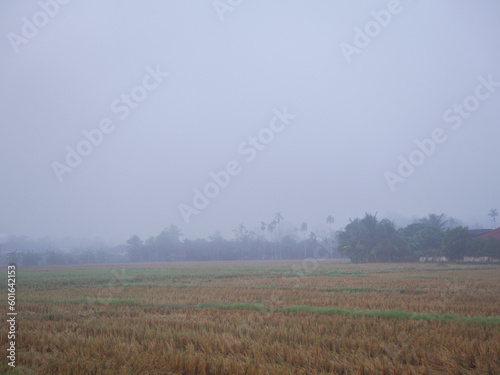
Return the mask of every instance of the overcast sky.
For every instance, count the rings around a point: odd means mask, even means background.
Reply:
[[[329,213],[335,217],[335,230],[367,212],[394,219],[402,226],[405,220],[431,213],[445,213],[471,225],[491,226],[487,214],[491,208],[500,208],[500,22],[500,4],[497,0],[303,1],[176,1],[9,1],[0,3],[0,214],[0,233],[36,236],[98,236],[112,244],[123,243],[132,233],[144,237],[157,234],[170,224],[178,225],[188,238],[206,237],[219,228],[227,237],[240,222],[253,230],[280,210],[286,222],[321,227]],[[218,174],[218,186],[209,173]]]

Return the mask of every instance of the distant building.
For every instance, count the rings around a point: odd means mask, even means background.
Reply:
[[[425,257],[420,257],[419,260],[421,263],[432,262],[440,263],[441,262],[448,262],[449,260],[449,258],[448,257],[440,256],[423,256]]]
[[[470,229],[469,232],[469,236],[474,237],[478,237],[482,236],[482,235],[492,231],[491,229]]]
[[[464,256],[463,260],[460,262],[469,263],[481,263],[498,262],[498,260],[487,256],[477,257],[472,257]]]
[[[487,239],[490,237],[500,240],[500,228],[498,228],[494,230],[490,230],[487,232],[479,235],[478,237],[483,239]]]

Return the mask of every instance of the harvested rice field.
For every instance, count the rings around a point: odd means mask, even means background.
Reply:
[[[1,361],[0,373],[19,374],[196,374],[236,375],[241,374],[500,374],[500,267],[495,265],[373,264],[341,263],[326,261],[177,263],[17,269],[16,367],[11,369],[5,356]],[[8,325],[1,325],[2,348],[5,354],[8,347]]]

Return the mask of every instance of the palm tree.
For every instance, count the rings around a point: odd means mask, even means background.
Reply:
[[[176,226],[171,224],[168,229],[165,229],[165,231],[167,231],[169,235],[174,241],[178,242],[181,240],[178,238],[182,236],[182,231]]]
[[[267,227],[267,225],[266,223],[262,221],[261,224],[261,230],[263,233],[262,253],[265,258],[265,243],[266,245],[265,231]]]
[[[334,219],[332,215],[329,215],[326,219],[326,221],[329,225],[329,242],[331,242],[330,251],[330,258],[334,257],[333,256],[333,246],[332,227],[333,222],[334,224]]]
[[[283,219],[283,215],[282,215],[281,211],[280,211],[275,214],[275,220],[278,226],[278,236],[281,236],[280,223]],[[281,246],[279,249],[279,256],[281,260]]]
[[[276,227],[276,221],[273,220],[272,222],[267,225],[267,229],[271,235],[272,237],[272,234],[274,231]],[[275,255],[276,241],[274,241],[273,254],[273,260],[275,259]]]
[[[443,219],[445,219],[445,215],[443,214],[439,215],[435,214],[429,214],[427,218],[423,218],[419,221],[422,223],[431,225],[436,227],[441,230],[443,230],[446,226],[447,222],[448,221]]]
[[[306,238],[306,232],[308,228],[308,227],[307,223],[303,222],[301,225],[300,229],[304,234],[304,259],[307,258],[307,254],[306,243],[307,243]]]
[[[330,229],[330,234],[331,232],[331,226],[334,222],[335,219],[334,218],[332,215],[329,215],[326,219],[326,221],[329,225]]]
[[[309,235],[309,240],[315,242],[317,241],[317,237],[315,233],[311,231]]]
[[[492,208],[488,214],[491,218],[492,224],[492,229],[495,229],[496,227],[496,218],[498,215],[497,209],[495,207],[493,210]]]
[[[262,221],[261,224],[261,230],[264,231],[266,230],[267,226],[267,224],[266,223]]]

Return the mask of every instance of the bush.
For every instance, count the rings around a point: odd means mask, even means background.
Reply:
[[[411,224],[404,228],[399,229],[398,233],[402,239],[408,243],[412,252],[417,256],[437,256],[441,255],[441,247],[444,236],[444,232],[436,226],[425,223],[414,223],[416,224]]]
[[[350,258],[352,262],[356,263],[375,262],[386,262],[409,261],[413,258],[408,245],[400,238],[396,230],[393,222],[385,219],[378,222],[376,215],[366,214],[363,219],[356,219],[348,224],[345,228],[345,230],[338,233],[338,243],[340,252]]]
[[[484,245],[483,254],[480,256],[488,256],[493,258],[500,259],[500,240],[498,240],[492,237],[490,237],[486,240],[484,240]]]
[[[53,251],[49,251],[46,255],[46,261],[47,265],[60,265],[65,264],[65,257],[63,253]]]
[[[471,240],[469,234],[469,228],[460,226],[452,229],[447,229],[444,236],[442,249],[443,255],[447,256],[450,260],[454,260],[461,259],[467,254],[471,247]]]
[[[23,266],[38,266],[40,261],[42,258],[42,254],[33,252],[34,251],[29,251],[27,252],[23,252],[21,255],[22,262]]]

